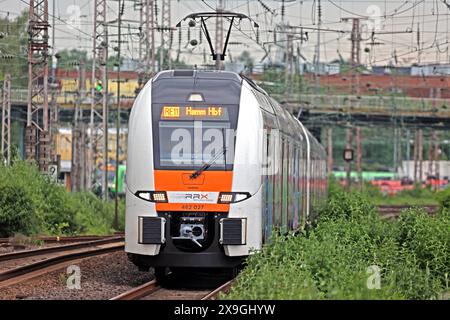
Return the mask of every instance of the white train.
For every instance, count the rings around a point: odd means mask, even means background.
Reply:
[[[126,208],[126,251],[131,261],[142,269],[155,268],[157,278],[163,278],[168,270],[187,267],[198,268],[236,268],[252,251],[261,249],[275,229],[283,232],[300,229],[317,217],[319,206],[326,200],[327,184],[326,157],[324,149],[300,122],[286,111],[263,90],[250,80],[235,73],[219,71],[176,70],[160,72],[143,88],[135,102],[130,116],[128,146]]]

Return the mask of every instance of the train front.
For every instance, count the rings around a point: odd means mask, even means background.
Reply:
[[[130,117],[127,168],[126,221],[126,249],[131,260],[142,269],[168,267],[186,267],[225,268],[238,266],[251,249],[261,246],[261,199],[258,193],[261,183],[258,170],[259,139],[258,134],[262,121],[257,116],[245,125],[245,130],[237,130],[240,117],[247,118],[255,106],[251,97],[244,97],[242,80],[237,74],[225,72],[167,71],[160,73],[146,85],[136,100]],[[249,227],[252,223],[256,227],[254,235],[249,235]],[[242,112],[242,99],[247,99],[246,112]],[[234,162],[240,158],[244,160],[239,165]],[[247,165],[250,158],[252,166]]]

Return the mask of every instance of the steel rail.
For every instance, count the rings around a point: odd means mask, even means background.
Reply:
[[[202,298],[201,300],[216,300],[218,297],[220,293],[227,293],[229,292],[234,281],[234,279],[227,282],[211,292]]]
[[[45,274],[54,270],[53,266],[58,265],[63,268],[63,263],[67,263],[80,260],[80,259],[84,258],[122,250],[125,245],[123,241],[116,243],[106,243],[98,245],[98,244],[94,247],[76,249],[69,253],[60,255],[14,268],[1,272],[0,273],[0,288],[13,285],[32,278]]]
[[[124,240],[124,237],[121,236],[117,237],[111,237],[98,240],[88,241],[73,244],[69,244],[60,246],[49,247],[31,250],[27,250],[2,254],[0,256],[0,261],[6,261],[23,258],[35,256],[52,253],[61,252],[94,246],[99,245],[111,243],[120,242]]]
[[[134,288],[119,295],[110,299],[111,300],[138,300],[156,292],[160,290],[161,288],[155,280],[151,281],[146,283],[138,287]],[[230,289],[234,280],[231,280],[210,292],[199,300],[213,300],[217,299],[218,295],[221,293],[227,293]]]
[[[126,301],[131,300],[137,300],[146,296],[159,290],[160,288],[157,283],[155,279],[151,281],[146,283],[142,285],[132,289],[110,299],[111,300],[122,300]]]

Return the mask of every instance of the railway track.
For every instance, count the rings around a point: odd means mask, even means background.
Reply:
[[[118,235],[110,236],[97,236],[93,235],[79,236],[61,236],[63,237],[55,236],[41,236],[36,239],[37,240],[42,241],[45,243],[72,243],[79,242],[92,241],[105,239],[112,238],[119,236],[123,236],[123,234],[116,234]],[[0,244],[7,244],[12,242],[14,238],[0,238]]]
[[[97,255],[118,251],[124,249],[124,238],[120,236],[118,237],[112,237],[105,239],[83,242],[61,246],[44,248],[33,250],[27,250],[0,255],[0,288],[10,286],[42,275],[59,269],[79,261],[84,258]]]
[[[185,299],[194,300],[216,300],[220,293],[226,293],[230,290],[233,280],[228,281],[217,288],[213,290],[179,290],[162,288],[155,280],[153,280],[138,287],[134,288],[115,297],[109,300],[175,300],[173,299],[181,300]]]
[[[399,216],[402,211],[410,208],[414,208],[418,207],[424,209],[428,214],[432,214],[436,213],[439,207],[440,206],[434,205],[419,206],[409,205],[380,205],[378,206],[377,207],[378,213],[384,218],[394,218]]]

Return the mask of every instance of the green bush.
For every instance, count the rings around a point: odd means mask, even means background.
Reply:
[[[36,168],[22,161],[15,161],[10,167],[0,165],[0,234],[4,236],[12,235],[17,232],[29,235],[37,233],[55,235],[72,234],[108,234],[113,232],[112,227],[114,208],[114,204],[106,203],[89,192],[73,193],[67,192],[64,187],[53,182],[40,174]],[[120,227],[123,231],[124,219],[124,204],[120,203]]]
[[[265,246],[263,250],[250,256],[247,260],[248,265],[238,277],[236,284],[226,299],[428,299],[439,298],[444,291],[448,291],[450,223],[448,213],[432,217],[418,210],[406,210],[396,222],[380,219],[373,207],[364,195],[343,192],[337,188],[330,197],[328,205],[323,211],[316,227],[305,231],[297,236],[284,236],[274,235],[270,244]],[[381,276],[380,289],[372,289],[367,284],[373,272],[377,267]]]
[[[36,230],[36,217],[32,202],[28,195],[23,193],[21,187],[14,185],[6,185],[0,184],[0,237],[5,237],[17,233],[29,234]]]
[[[443,209],[450,209],[450,187],[447,188],[441,191],[436,194],[436,198]]]

